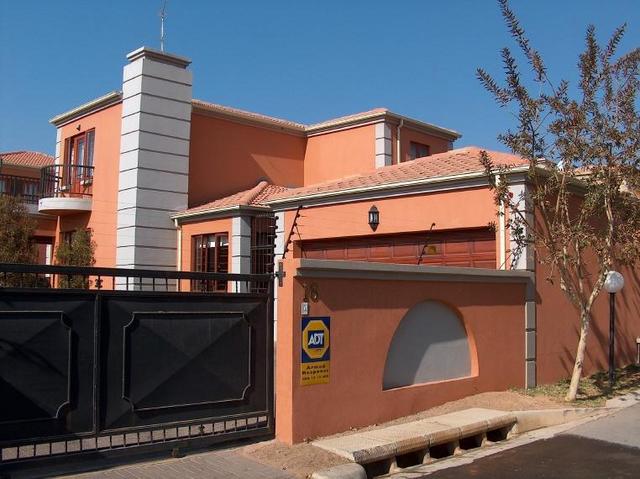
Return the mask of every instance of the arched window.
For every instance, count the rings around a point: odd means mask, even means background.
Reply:
[[[429,382],[471,376],[471,361],[469,343],[466,332],[461,320],[453,310],[444,304],[436,301],[425,301],[415,306],[407,312],[396,329],[387,354],[383,382],[383,390]]]

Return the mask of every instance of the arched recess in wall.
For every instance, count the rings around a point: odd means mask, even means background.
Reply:
[[[390,389],[417,384],[457,378],[467,377],[472,374],[471,350],[468,337],[461,319],[455,311],[442,303],[434,301],[425,301],[415,306],[408,311],[399,324],[394,334],[387,355],[383,380],[383,389]]]

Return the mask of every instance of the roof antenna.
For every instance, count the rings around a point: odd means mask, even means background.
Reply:
[[[166,16],[166,10],[167,0],[163,0],[162,8],[159,14],[161,21],[160,45],[160,47],[161,52],[164,52],[164,41],[165,37],[164,28],[164,24]]]

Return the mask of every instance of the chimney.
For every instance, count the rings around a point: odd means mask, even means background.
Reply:
[[[126,268],[176,269],[177,241],[175,227],[169,215],[187,208],[190,128],[192,102],[192,73],[187,68],[191,61],[187,59],[144,47],[127,54],[129,62],[123,69],[123,92],[117,216],[117,239],[116,266]]]

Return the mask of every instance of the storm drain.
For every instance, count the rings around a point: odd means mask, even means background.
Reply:
[[[314,445],[346,458],[363,466],[369,478],[381,477],[416,465],[427,464],[507,439],[516,422],[514,413],[481,408],[472,408],[439,416],[343,435],[320,439],[313,442]]]
[[[366,464],[362,464],[369,479],[386,477],[389,474],[399,472],[407,468],[424,464],[430,464],[440,460],[463,454],[465,452],[507,440],[515,424],[511,425],[460,438],[461,439],[431,445],[427,448],[408,452],[389,458],[372,462]]]

